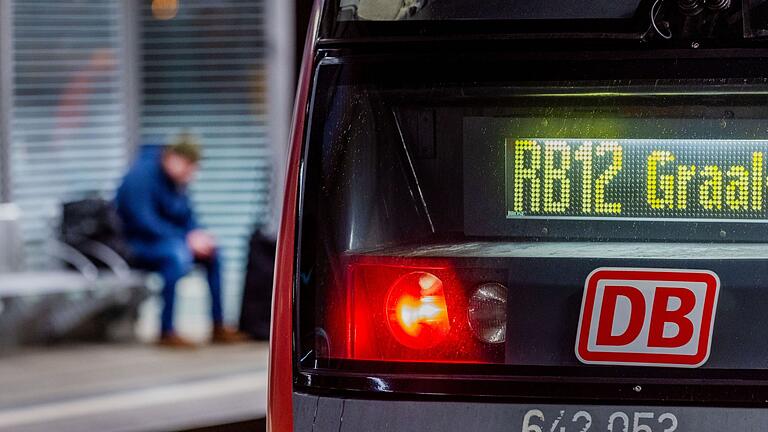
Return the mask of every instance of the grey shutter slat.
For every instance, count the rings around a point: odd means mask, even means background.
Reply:
[[[53,233],[52,223],[59,217],[61,200],[78,199],[95,192],[109,197],[125,169],[127,154],[123,81],[121,63],[126,61],[120,45],[121,35],[119,0],[80,0],[76,2],[25,0],[12,0],[13,18],[13,46],[14,90],[11,117],[11,132],[10,161],[13,199],[22,209],[22,229],[26,243],[27,262],[33,266],[44,262],[43,246]]]
[[[191,189],[199,219],[218,237],[226,267],[225,282],[227,313],[237,312],[231,306],[239,303],[248,238],[254,226],[264,221],[268,211],[268,186],[271,163],[267,140],[267,124],[264,88],[265,64],[264,0],[186,0],[180,4],[177,17],[162,22],[153,18],[149,1],[142,1],[142,81],[143,85],[142,134],[146,141],[156,142],[158,137],[165,139],[186,130],[196,135],[205,149],[200,176]]]

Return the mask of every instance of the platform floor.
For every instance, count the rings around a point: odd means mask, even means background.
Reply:
[[[232,346],[209,346],[187,351],[158,348],[146,342],[126,345],[85,345],[23,350],[0,358],[0,431],[62,431],[144,431],[181,430],[256,419],[264,416],[266,409],[267,343],[254,343]]]

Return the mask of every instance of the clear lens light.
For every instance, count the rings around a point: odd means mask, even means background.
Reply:
[[[473,333],[479,340],[488,343],[501,343],[505,341],[507,317],[507,288],[500,284],[496,283],[484,283],[478,287],[470,299],[468,310],[468,320]]]

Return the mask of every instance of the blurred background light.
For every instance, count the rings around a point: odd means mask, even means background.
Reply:
[[[160,20],[169,20],[174,18],[177,16],[179,7],[179,0],[153,0],[151,5],[152,13],[154,18]]]

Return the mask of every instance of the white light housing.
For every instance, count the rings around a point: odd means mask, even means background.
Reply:
[[[479,285],[469,300],[468,315],[468,321],[474,335],[480,340],[487,343],[501,343],[505,342],[507,317],[507,288],[499,283],[492,282]]]

